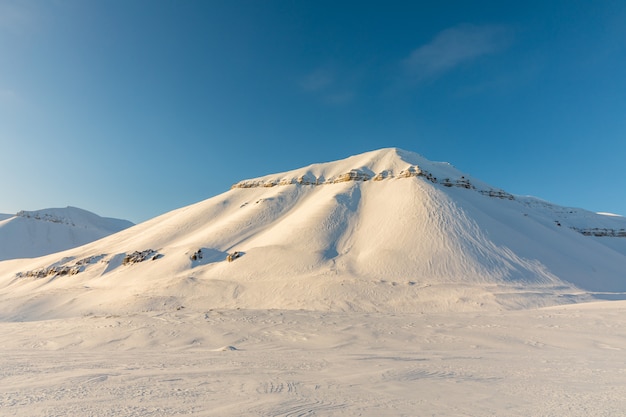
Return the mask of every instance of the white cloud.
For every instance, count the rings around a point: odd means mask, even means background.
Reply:
[[[329,105],[342,105],[350,102],[354,99],[355,93],[345,84],[353,84],[343,78],[339,78],[334,71],[326,68],[320,68],[311,72],[300,80],[299,85],[303,91],[316,97],[322,102]]]
[[[338,105],[346,104],[352,101],[355,97],[355,93],[351,91],[341,91],[343,92],[331,93],[324,96],[324,101],[329,104]]]
[[[300,85],[303,90],[311,92],[315,91],[319,91],[325,89],[330,86],[334,83],[335,77],[333,73],[329,70],[320,68],[312,72],[307,75],[300,81]]]
[[[437,76],[457,66],[471,61],[482,56],[502,51],[510,44],[510,31],[507,27],[495,25],[479,26],[466,24],[444,30],[436,35],[432,41],[415,49],[403,62],[404,67],[409,75],[418,79]]]

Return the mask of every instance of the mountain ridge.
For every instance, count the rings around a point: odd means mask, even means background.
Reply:
[[[82,247],[26,262],[0,263],[0,299],[5,299],[5,316],[13,305],[26,316],[41,314],[83,314],[87,311],[111,312],[116,309],[147,310],[185,306],[192,308],[247,308],[421,312],[425,311],[527,308],[593,299],[598,293],[625,293],[626,238],[586,235],[572,228],[603,227],[617,230],[626,227],[625,218],[598,215],[581,209],[569,209],[528,197],[499,198],[480,191],[499,190],[446,164],[430,162],[419,155],[391,148],[250,180],[257,185],[276,180],[274,186],[235,187],[214,197],[171,212]],[[35,295],[51,300],[47,310],[35,313],[28,309]],[[317,185],[296,181],[277,186],[283,179],[297,179],[308,174],[315,177]],[[366,180],[356,175],[346,181],[335,181],[353,169],[371,176]],[[448,186],[441,178],[451,180],[466,179],[471,186]],[[48,295],[63,288],[64,296],[53,300]],[[379,182],[372,179],[383,171],[390,173]],[[411,166],[415,175],[399,176]]]
[[[248,188],[282,186],[294,184],[309,185],[323,185],[334,184],[349,181],[381,181],[394,178],[406,178],[421,176],[432,182],[438,182],[446,186],[459,186],[465,188],[475,188],[466,175],[447,162],[431,162],[419,154],[396,148],[384,148],[379,150],[367,152],[337,161],[313,164],[303,168],[241,181],[235,184],[230,188]],[[474,182],[485,191],[505,192],[488,185],[474,178]]]
[[[30,211],[23,210],[0,221],[0,261],[9,259],[22,258],[32,258],[49,254],[80,246],[130,227],[134,224],[126,220],[102,217],[83,209],[69,206],[64,208],[52,208]]]

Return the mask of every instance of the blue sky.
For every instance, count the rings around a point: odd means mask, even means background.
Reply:
[[[276,1],[0,0],[0,213],[73,205],[104,215],[138,222],[226,191],[239,180],[342,158],[374,149],[393,146],[414,151],[433,161],[448,161],[461,170],[512,193],[533,195],[560,204],[626,215],[626,3],[619,1],[530,1],[522,2]]]

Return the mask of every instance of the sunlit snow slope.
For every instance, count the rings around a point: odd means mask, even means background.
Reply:
[[[133,225],[130,221],[101,217],[93,213],[73,207],[65,208],[55,208],[33,211],[21,211],[15,215],[0,215],[0,261],[8,259],[37,257],[83,245],[127,228]]]
[[[107,313],[120,309],[124,311],[178,308],[288,308],[375,311],[471,310],[493,308],[523,308],[590,299],[595,293],[626,292],[626,221],[623,217],[599,215],[584,210],[560,207],[534,198],[514,196],[460,172],[447,163],[430,162],[417,154],[396,149],[382,149],[341,160],[236,183],[229,192],[166,214],[86,246],[35,260],[0,262],[0,314],[17,318]]]

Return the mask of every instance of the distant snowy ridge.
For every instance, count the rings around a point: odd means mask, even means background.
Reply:
[[[15,216],[19,217],[30,218],[37,220],[48,221],[54,223],[58,223],[76,226],[76,225],[70,218],[64,217],[59,217],[51,213],[44,211],[25,211],[23,210],[18,212]]]
[[[586,210],[578,208],[559,206],[543,200],[534,197],[524,196],[516,196],[516,198],[522,205],[527,207],[533,211],[539,211],[552,218],[555,225],[566,227],[585,236],[606,237],[626,238],[626,218],[618,215],[608,215],[605,213],[596,213]]]
[[[0,261],[9,259],[22,258],[31,258],[61,251],[85,244],[125,229],[133,225],[130,221],[118,219],[101,217],[88,211],[74,207],[52,208],[34,211],[20,211],[15,215],[0,221]]]
[[[133,225],[130,221],[119,219],[102,217],[88,211],[75,207],[69,206],[65,208],[53,208],[31,211],[21,210],[14,216],[31,219],[83,228],[97,228],[106,231],[118,231]]]

